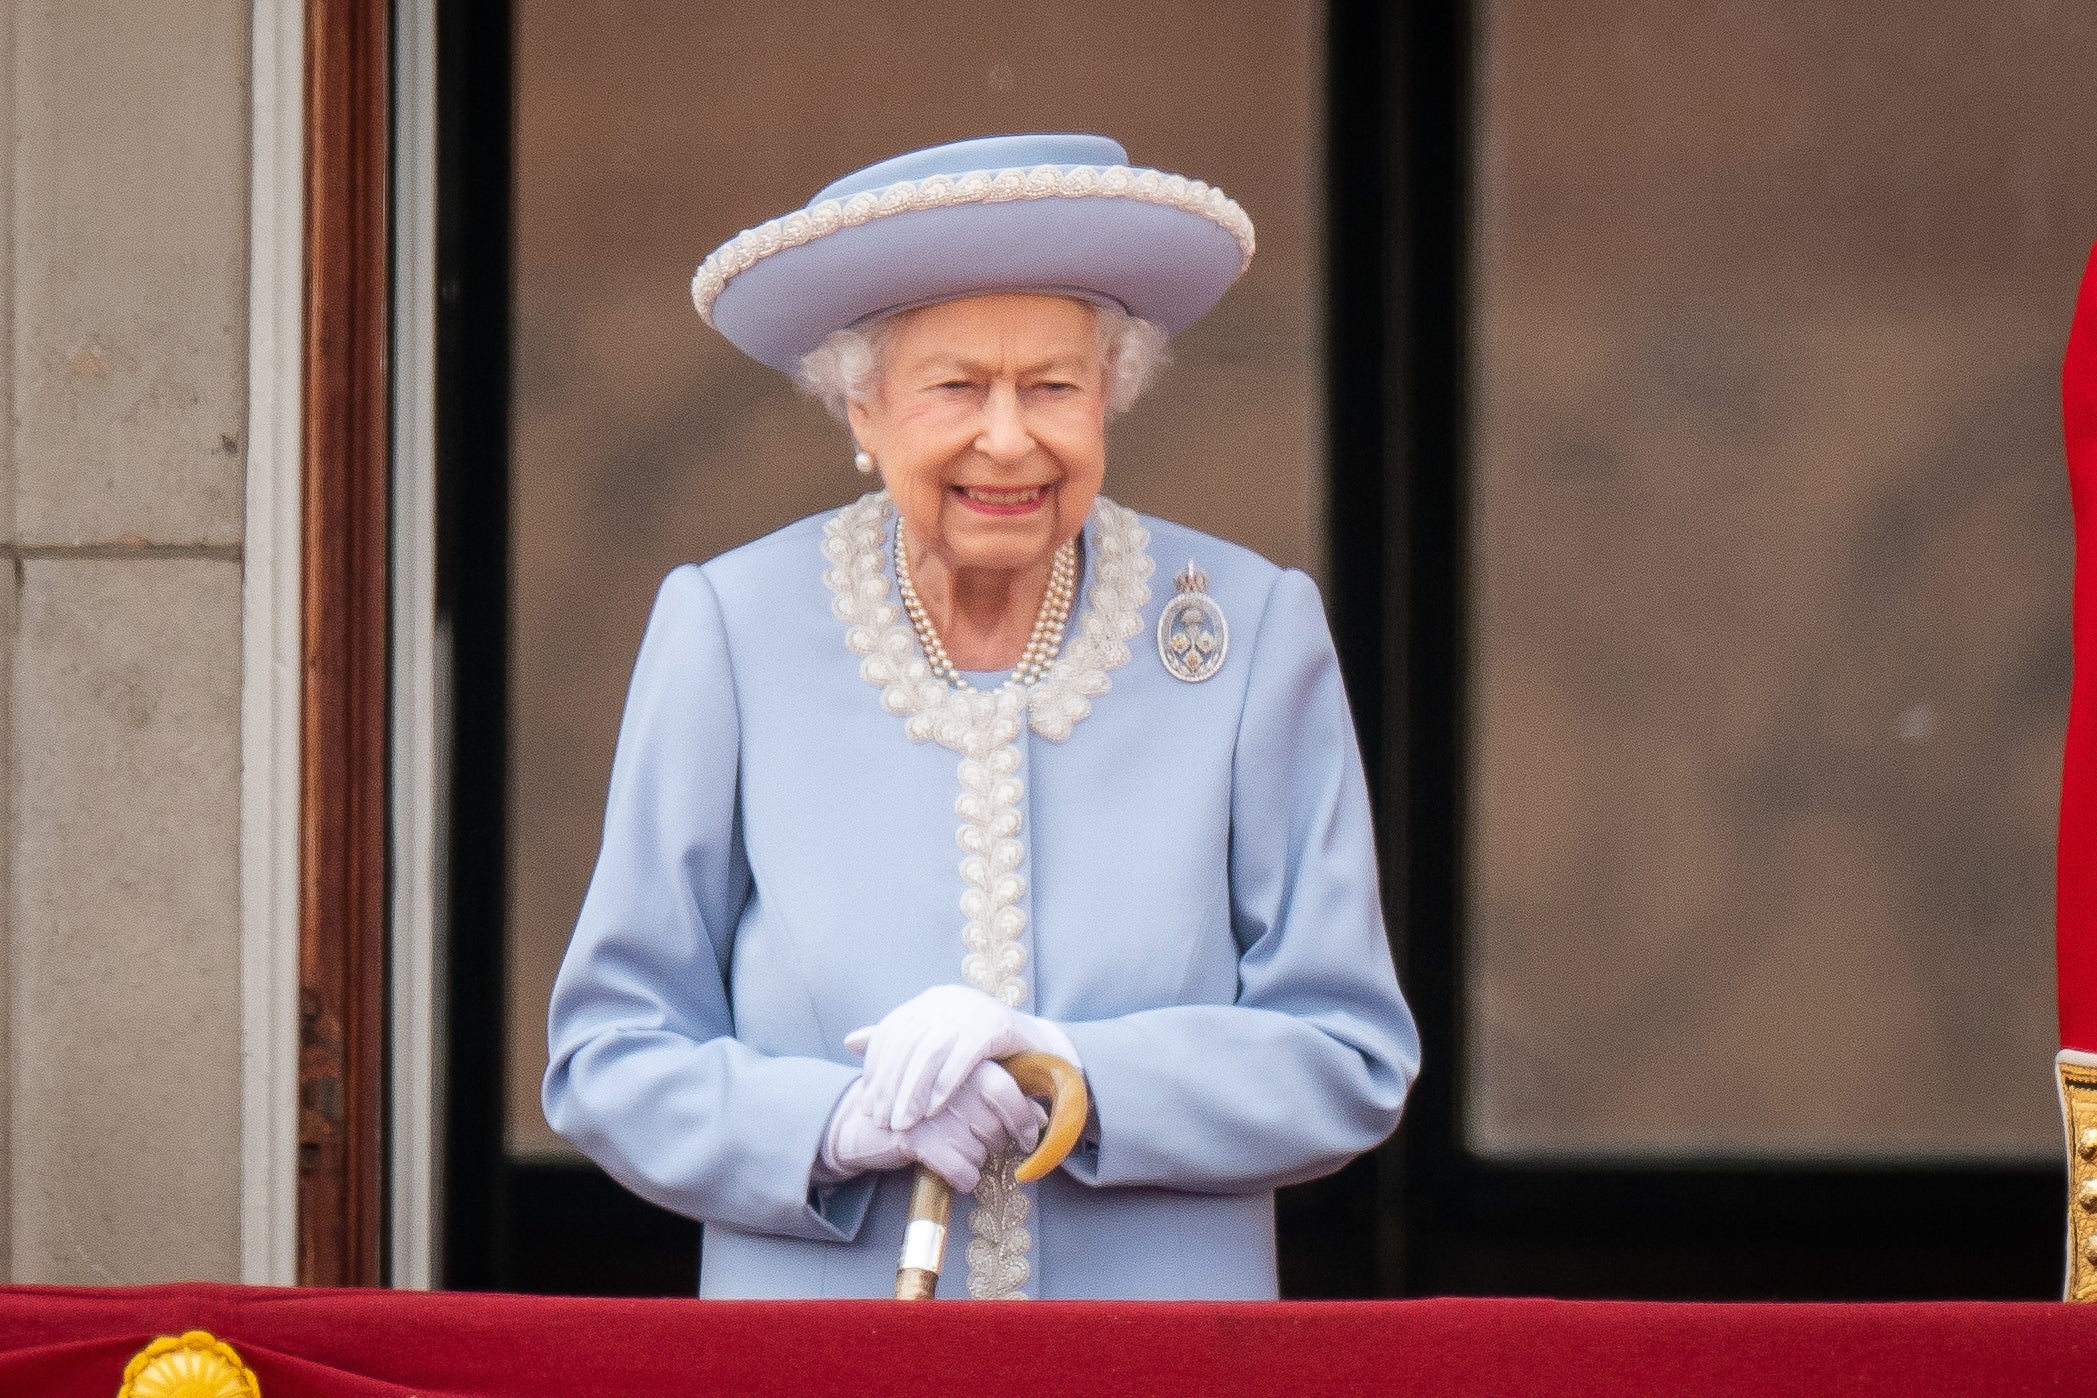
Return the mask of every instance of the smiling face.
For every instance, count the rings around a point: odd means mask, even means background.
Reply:
[[[945,302],[904,313],[883,340],[880,366],[867,399],[849,404],[849,420],[861,448],[872,454],[911,539],[955,571],[1018,572],[1047,566],[1054,551],[1080,531],[1104,478],[1106,410],[1101,349],[1092,307],[1070,298],[1036,294],[996,294]]]

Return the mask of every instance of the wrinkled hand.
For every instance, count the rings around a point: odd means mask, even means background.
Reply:
[[[942,1111],[898,1132],[871,1117],[863,1108],[866,1078],[855,1079],[834,1110],[820,1154],[819,1176],[838,1181],[865,1172],[899,1169],[916,1161],[933,1170],[959,1193],[973,1192],[985,1159],[1003,1149],[1032,1150],[1046,1122],[1046,1112],[1022,1093],[1010,1075],[994,1063],[983,1063],[966,1078]]]
[[[871,1120],[894,1131],[906,1131],[939,1113],[960,1085],[986,1061],[1030,1049],[1054,1054],[1083,1069],[1069,1036],[1055,1023],[1012,1009],[984,993],[963,985],[934,986],[894,1009],[876,1025],[854,1031],[843,1041],[849,1050],[865,1053],[860,1106]]]

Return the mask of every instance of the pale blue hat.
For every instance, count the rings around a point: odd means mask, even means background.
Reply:
[[[848,175],[818,192],[806,207],[744,232],[711,253],[694,275],[691,294],[700,315],[752,358],[788,373],[830,333],[893,311],[966,295],[1003,290],[1046,291],[1111,302],[1175,335],[1210,309],[1248,265],[1255,249],[1253,224],[1236,202],[1206,183],[1131,165],[1119,143],[1097,135],[1035,134],[966,140],[901,155]]]

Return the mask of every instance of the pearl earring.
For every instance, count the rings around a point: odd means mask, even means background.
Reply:
[[[863,474],[873,473],[874,468],[874,460],[865,450],[858,450],[854,457],[854,464],[857,470]]]

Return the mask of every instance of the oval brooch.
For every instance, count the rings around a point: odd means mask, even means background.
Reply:
[[[1228,624],[1220,607],[1207,592],[1208,579],[1204,571],[1192,559],[1175,580],[1176,594],[1165,606],[1158,623],[1157,640],[1161,661],[1169,673],[1184,682],[1199,683],[1212,677],[1221,669],[1229,643]]]

